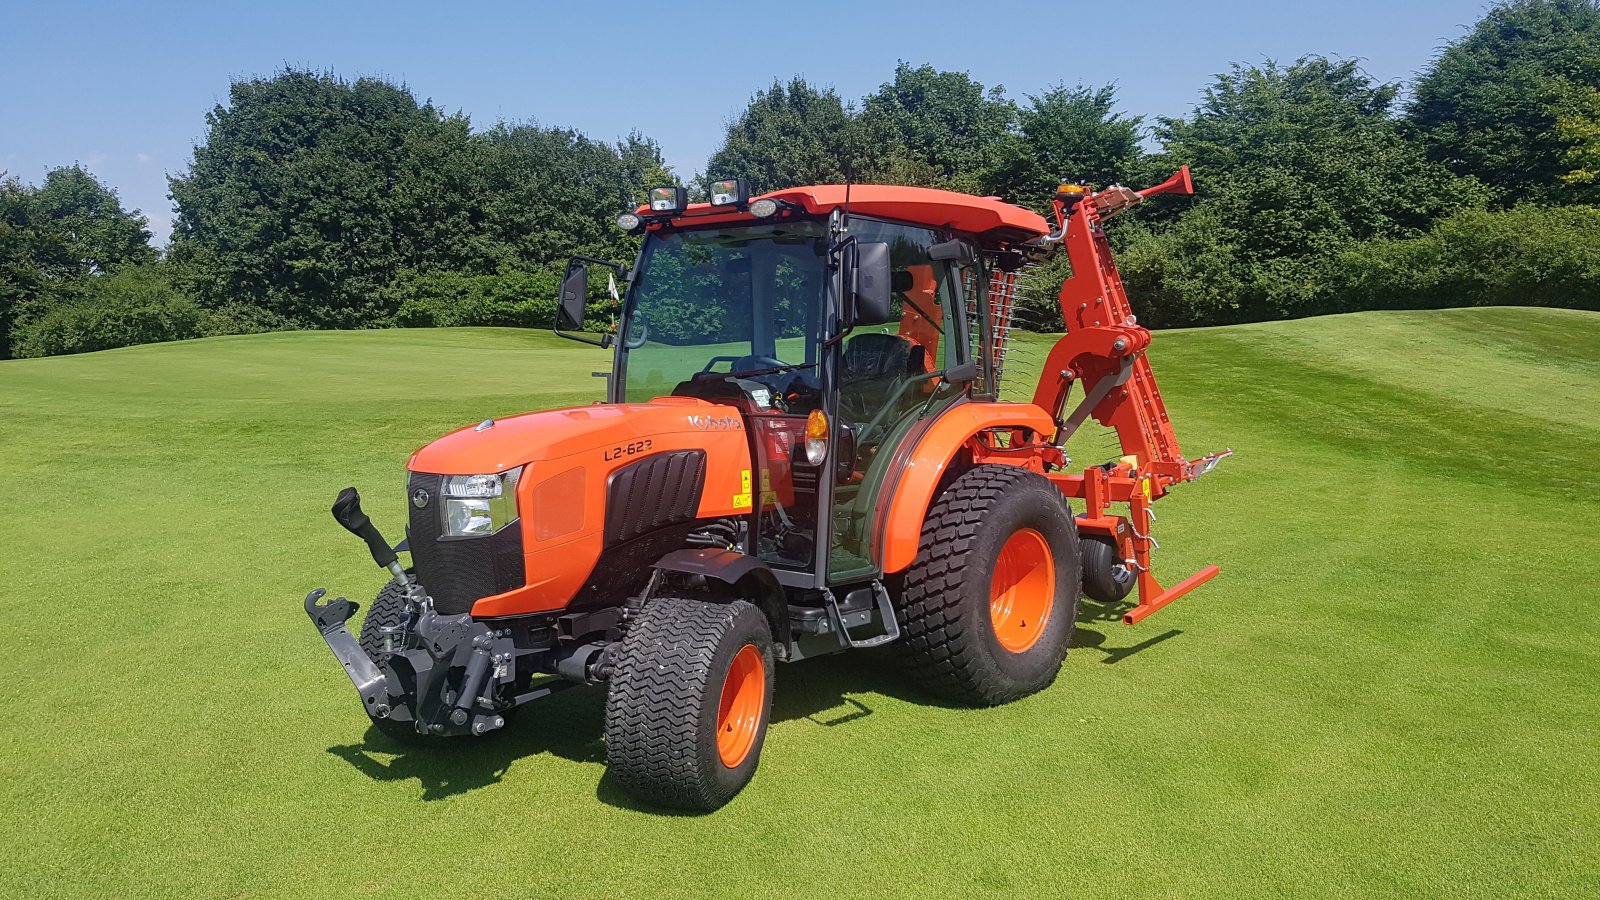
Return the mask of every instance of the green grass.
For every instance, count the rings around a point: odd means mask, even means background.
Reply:
[[[1157,335],[1151,356],[1188,452],[1234,446],[1239,457],[1160,504],[1158,574],[1171,582],[1213,561],[1224,575],[1131,630],[1089,602],[1060,681],[1041,695],[998,710],[958,710],[931,703],[881,658],[837,657],[781,668],[774,721],[756,781],[725,810],[701,818],[635,810],[604,774],[599,691],[571,691],[527,712],[498,739],[443,752],[399,752],[368,729],[353,691],[299,607],[311,586],[369,599],[382,577],[326,513],[337,488],[360,484],[376,521],[397,530],[406,454],[443,430],[486,417],[597,398],[605,355],[540,334],[507,330],[391,331],[238,337],[0,364],[0,538],[4,585],[0,896],[806,896],[810,895],[1192,897],[1591,897],[1600,883],[1600,501],[1600,314],[1521,308],[1357,315]]]

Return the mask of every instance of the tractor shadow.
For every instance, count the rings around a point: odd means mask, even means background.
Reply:
[[[1182,630],[1172,629],[1130,646],[1123,647],[1105,646],[1110,639],[1107,632],[1122,627],[1122,618],[1126,605],[1100,603],[1086,599],[1081,602],[1075,629],[1069,648],[1076,650],[1092,650],[1103,654],[1102,664],[1112,665],[1182,634]],[[1107,625],[1105,632],[1085,625]]]
[[[424,801],[440,800],[497,784],[519,760],[547,755],[585,764],[604,764],[605,756],[603,737],[606,693],[601,689],[576,687],[543,699],[517,711],[504,728],[484,738],[451,740],[439,746],[405,745],[370,726],[360,742],[327,747],[327,752],[376,782],[418,781]],[[873,708],[859,697],[865,694],[895,697],[926,705],[944,706],[938,699],[919,691],[889,651],[866,651],[785,665],[777,674],[771,722],[803,720],[826,727],[844,726],[873,714]],[[596,799],[613,806],[658,815],[695,815],[642,804],[630,796],[608,772],[597,785]]]
[[[604,690],[577,686],[523,707],[502,729],[485,738],[456,740],[437,747],[404,745],[370,727],[359,743],[330,746],[326,751],[376,782],[414,781],[420,782],[424,802],[443,799],[497,784],[518,761],[546,755],[584,764],[604,764]],[[804,721],[824,727],[847,726],[873,715],[873,696],[946,709],[960,708],[922,689],[901,663],[893,646],[802,661],[778,669],[771,722]],[[1107,646],[1107,634],[1092,627],[1103,623],[1120,628],[1122,608],[1086,601],[1081,607],[1071,646],[1074,650],[1093,650],[1105,655],[1101,662],[1111,665],[1182,634],[1173,629],[1128,647]],[[642,804],[628,794],[608,772],[597,783],[596,799],[614,807],[663,816],[699,815]]]
[[[446,739],[436,746],[404,744],[370,726],[360,743],[332,746],[326,750],[373,780],[387,782],[414,780],[421,784],[423,801],[444,799],[498,783],[518,760],[547,754],[580,763],[604,763],[605,755],[602,741],[605,693],[580,687],[562,691],[516,711],[503,728],[483,738]]]

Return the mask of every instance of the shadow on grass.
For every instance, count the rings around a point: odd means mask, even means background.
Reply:
[[[580,763],[604,763],[605,757],[603,738],[605,694],[600,688],[573,688],[520,708],[503,729],[482,738],[448,738],[436,746],[414,746],[397,741],[370,727],[359,744],[329,746],[328,751],[368,777],[381,782],[415,780],[422,784],[424,801],[442,799],[496,784],[519,759],[547,754]],[[927,705],[945,705],[918,691],[889,653],[868,651],[785,665],[778,671],[771,722],[804,720],[827,727],[846,725],[873,714],[871,705],[854,695],[877,694]],[[598,783],[596,797],[609,805],[652,814],[679,815],[683,812],[645,805],[630,797],[609,773]]]
[[[1078,620],[1070,646],[1074,649],[1091,649],[1104,654],[1103,664],[1115,664],[1134,655],[1182,634],[1181,630],[1172,629],[1127,647],[1109,647],[1105,645],[1109,638],[1106,633],[1085,627],[1085,623],[1097,624],[1104,623],[1120,628],[1125,607],[1115,604],[1103,604],[1085,599],[1080,605]]]
[[[504,728],[484,738],[449,739],[438,746],[403,745],[370,727],[361,743],[330,747],[327,752],[344,760],[363,774],[377,781],[416,780],[422,784],[424,801],[443,799],[495,784],[521,759],[547,754],[580,763],[602,763],[606,760],[603,740],[605,693],[602,689],[574,687],[519,709]],[[778,671],[771,722],[805,721],[825,727],[845,726],[874,714],[869,701],[874,695],[926,706],[960,708],[923,691],[899,663],[893,648],[837,655],[782,666]],[[1181,634],[1174,629],[1128,647],[1106,647],[1107,635],[1084,624],[1115,623],[1120,627],[1121,607],[1083,603],[1071,647],[1104,653],[1103,663],[1113,664]],[[607,805],[657,815],[697,815],[640,804],[607,772],[598,783],[595,797]]]

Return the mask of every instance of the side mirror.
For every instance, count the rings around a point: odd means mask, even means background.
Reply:
[[[970,246],[959,238],[932,245],[928,250],[930,259],[937,261],[948,261],[965,262],[973,259],[973,254]]]
[[[853,326],[867,326],[883,324],[893,320],[892,303],[892,275],[889,246],[886,242],[854,242],[846,248],[844,279],[849,323]]]
[[[573,257],[559,286],[555,314],[554,329],[557,335],[604,348],[612,346],[612,336],[607,334],[597,339],[582,334],[589,287],[589,265],[600,265],[608,267],[614,273],[610,282],[613,286],[619,281],[626,281],[627,271],[625,267],[612,262],[584,257]],[[614,288],[612,294],[613,300],[619,299]]]
[[[557,305],[555,331],[581,331],[584,318],[588,292],[588,266],[580,261],[572,261],[560,285]]]

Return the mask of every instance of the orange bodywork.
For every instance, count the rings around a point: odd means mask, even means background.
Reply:
[[[850,212],[854,214],[909,222],[975,235],[998,234],[1012,241],[1024,241],[1048,234],[1049,224],[1043,216],[992,197],[981,197],[928,188],[878,185],[816,185],[790,188],[765,194],[752,199],[775,199],[794,204],[812,214],[825,214],[845,205],[847,191]],[[761,221],[743,211],[701,203],[690,205],[672,221],[674,225],[709,224],[741,221]],[[650,207],[641,205],[636,212],[643,217],[651,214]]]
[[[903,571],[911,564],[917,553],[924,519],[941,479],[951,464],[957,461],[963,451],[971,453],[978,444],[977,435],[990,430],[1022,430],[1046,437],[1054,433],[1055,423],[1046,412],[1031,404],[996,402],[971,402],[959,404],[948,409],[924,431],[920,438],[896,453],[906,461],[898,467],[898,480],[885,485],[886,503],[879,503],[883,510],[877,522],[879,558],[886,574]],[[995,461],[1023,464],[1025,459]]]
[[[501,419],[482,431],[464,427],[418,450],[407,463],[408,470],[436,474],[472,474],[496,472],[527,465],[517,487],[517,508],[524,511],[523,548],[527,579],[524,586],[478,600],[471,609],[474,616],[501,616],[556,610],[565,607],[587,581],[602,553],[608,477],[612,472],[649,454],[677,450],[703,450],[707,457],[705,485],[697,515],[708,518],[750,513],[752,506],[751,467],[743,420],[737,410],[696,399],[671,397],[644,404],[597,405],[539,412]]]
[[[905,293],[906,302],[902,303],[902,313],[898,334],[923,349],[923,365],[926,372],[938,370],[938,350],[943,331],[942,306],[937,295],[938,285],[932,265],[916,265],[906,268],[912,280],[911,286]]]

